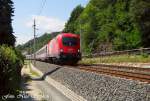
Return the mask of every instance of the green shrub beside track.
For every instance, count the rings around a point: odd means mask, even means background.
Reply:
[[[87,64],[100,63],[125,63],[123,62],[129,63],[127,62],[132,63],[148,63],[150,60],[150,56],[147,54],[142,54],[140,55],[122,55],[108,56],[102,56],[94,58],[83,58],[79,63],[83,64]]]
[[[1,46],[0,47],[0,95],[5,95],[10,94],[17,95],[18,92],[16,92],[20,89],[21,75],[21,69],[23,65],[24,59],[20,52],[11,47],[10,47],[3,45]]]

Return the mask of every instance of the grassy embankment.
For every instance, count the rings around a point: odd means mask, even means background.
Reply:
[[[90,64],[105,63],[146,63],[150,62],[150,55],[119,55],[117,56],[105,56],[101,57],[87,58],[82,58],[82,60],[78,63],[85,64]]]

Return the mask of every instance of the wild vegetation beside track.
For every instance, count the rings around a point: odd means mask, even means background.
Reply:
[[[21,88],[20,89],[21,77],[21,69],[23,65],[24,59],[24,58],[19,51],[15,50],[13,47],[9,47],[5,45],[1,45],[3,46],[0,46],[0,75],[1,73],[0,80],[0,95],[4,95],[11,94],[16,95],[20,92],[18,92]]]
[[[144,56],[146,55],[117,55],[115,56],[104,56],[89,58],[82,58],[82,60],[78,63],[81,64],[91,64],[106,63],[149,63],[150,61],[150,56],[148,55]]]

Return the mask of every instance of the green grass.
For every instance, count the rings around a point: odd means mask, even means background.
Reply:
[[[30,71],[31,74],[37,76],[41,76],[39,74],[31,69],[31,61],[27,60],[25,60],[25,65],[24,63],[25,67],[25,68],[29,67]]]
[[[31,74],[37,76],[41,76],[39,74],[31,69],[31,64],[29,64],[30,72]]]
[[[31,74],[39,77],[40,75],[36,72],[32,70],[30,70],[30,72]]]
[[[150,62],[150,56],[149,55],[147,56],[143,55],[145,56],[141,55],[119,55],[117,56],[107,56],[103,57],[89,58],[83,58],[79,63],[89,64],[100,63],[123,63],[127,62],[136,63],[146,63]]]

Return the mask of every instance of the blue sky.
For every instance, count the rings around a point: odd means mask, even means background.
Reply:
[[[33,38],[33,28],[32,30],[33,21],[34,17],[36,20],[38,29],[37,32],[37,36],[41,36],[44,32],[48,32],[59,31],[63,29],[64,27],[65,22],[69,19],[71,11],[78,5],[80,4],[84,6],[90,1],[88,0],[46,0],[46,3],[43,9],[41,14],[39,16],[39,13],[41,9],[42,4],[44,0],[13,0],[14,4],[15,11],[13,19],[13,23],[14,35],[15,35],[17,40],[16,44],[22,44]]]

